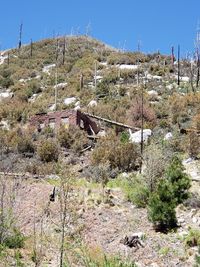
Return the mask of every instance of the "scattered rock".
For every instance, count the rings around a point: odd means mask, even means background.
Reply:
[[[42,70],[44,73],[50,74],[50,71],[51,69],[56,67],[56,64],[49,64],[51,65],[44,66]]]
[[[72,103],[76,102],[76,97],[68,97],[70,98],[65,98],[64,100],[64,104],[67,105],[74,104]]]
[[[91,100],[88,105],[88,107],[96,107],[97,105],[97,101],[95,100]]]
[[[164,140],[168,140],[172,139],[173,136],[171,132],[170,132],[165,135]]]
[[[134,133],[133,134],[129,128],[129,132],[130,136],[129,138],[130,142],[137,143],[141,143],[141,130],[138,131]],[[146,142],[147,142],[148,138],[152,135],[152,131],[149,129],[144,129],[143,132],[143,141]]]

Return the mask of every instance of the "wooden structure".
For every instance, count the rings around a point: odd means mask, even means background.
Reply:
[[[53,129],[57,129],[62,125],[67,128],[71,125],[78,126],[82,129],[86,131],[90,135],[96,134],[100,131],[100,127],[88,116],[84,113],[83,113],[78,110],[65,110],[61,111],[58,111],[46,113],[39,113],[32,117],[31,117],[29,122],[31,126],[36,127],[40,132],[44,127],[49,127]]]

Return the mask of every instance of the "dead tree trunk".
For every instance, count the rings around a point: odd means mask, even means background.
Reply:
[[[180,85],[180,45],[178,45],[178,77],[177,84]]]
[[[66,45],[66,39],[64,36],[64,41],[62,54],[63,56],[62,61],[63,66],[65,62]]]
[[[59,40],[57,37],[56,42],[56,58],[55,59],[57,64],[59,53]]]
[[[80,79],[80,90],[82,90],[84,84],[83,83],[83,74],[81,72]]]
[[[171,63],[173,67],[174,65],[175,58],[174,53],[174,46],[172,46],[171,49]]]
[[[21,23],[20,26],[19,34],[19,38],[18,49],[20,50],[22,43],[22,33],[23,23]]]
[[[10,53],[8,51],[7,58],[7,63],[9,67],[10,61]]]
[[[193,83],[194,73],[192,62],[191,61],[190,72],[190,82],[193,93],[194,91],[194,87]],[[187,92],[188,94],[188,91]]]
[[[95,71],[94,69],[95,73],[94,80],[95,92],[97,88],[97,63],[95,59]]]
[[[200,60],[199,51],[197,48],[197,71],[196,84],[196,88],[197,90],[199,86],[199,82],[200,70]]]
[[[144,89],[142,85],[141,100],[141,142],[140,146],[141,144],[140,151],[141,155],[140,170],[140,174],[142,171],[142,167],[143,157],[143,152],[144,142],[143,138],[144,140],[143,136],[144,124]],[[146,87],[146,80],[145,82],[145,89]]]
[[[30,56],[32,59],[33,52],[32,54],[33,50],[33,43],[31,38],[30,49]]]

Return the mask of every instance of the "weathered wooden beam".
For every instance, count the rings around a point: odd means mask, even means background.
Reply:
[[[89,113],[83,112],[84,114],[92,118],[94,118],[98,120],[106,122],[117,126],[130,129],[136,131],[140,130],[140,128],[135,127],[128,125],[118,122],[104,118],[103,118],[99,116],[94,115]]]

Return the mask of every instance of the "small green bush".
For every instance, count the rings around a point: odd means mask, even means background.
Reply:
[[[6,247],[7,245],[7,247],[12,249],[21,248],[24,246],[25,237],[24,236],[19,230],[15,228],[12,234],[9,235],[5,238],[4,243]]]
[[[122,171],[129,171],[137,169],[138,168],[140,159],[139,152],[137,145],[132,143],[126,142],[121,142],[119,137],[117,136],[113,133],[111,133],[105,137],[98,141],[98,142],[92,154],[92,161],[94,165],[97,165],[101,163],[109,162],[110,165],[112,169],[116,169],[117,168]]]
[[[188,176],[184,173],[184,169],[181,161],[176,155],[172,159],[170,164],[165,173],[164,178],[160,180],[156,189],[150,197],[148,205],[148,214],[149,218],[154,224],[155,228],[164,231],[175,227],[177,222],[175,209],[178,204],[180,204],[189,197],[188,191],[190,187],[190,180]]]
[[[57,161],[58,160],[59,152],[57,144],[56,145],[55,141],[48,139],[50,140],[43,140],[38,148],[38,155],[39,155],[41,160],[45,162]]]
[[[64,126],[60,128],[58,134],[58,138],[60,145],[66,148],[71,149],[75,152],[78,153],[81,151],[88,142],[87,136],[86,132],[82,130],[78,127],[70,125],[67,129]]]
[[[185,238],[184,241],[186,245],[191,247],[196,246],[200,246],[200,230],[198,229],[190,229],[189,233],[188,234]]]
[[[188,191],[191,185],[190,179],[186,173],[184,173],[184,168],[180,159],[176,156],[175,155],[172,159],[170,164],[165,173],[165,176],[168,181],[172,184],[173,188],[173,197],[177,204],[180,204],[189,197],[189,193]]]
[[[25,136],[21,136],[23,137],[20,137],[17,145],[17,149],[19,153],[34,153],[35,150],[34,145],[31,139],[31,138]]]
[[[176,205],[176,201],[173,198],[173,188],[170,182],[166,180],[161,180],[159,183],[157,190],[151,195],[148,204],[148,217],[151,222],[153,222],[154,226],[157,230],[164,231],[172,228],[176,226],[177,223],[175,209]]]
[[[107,183],[107,186],[112,188],[113,187],[120,187],[124,193],[127,200],[131,202],[135,205],[140,208],[144,207],[147,205],[150,192],[149,191],[146,185],[142,179],[142,177],[131,176],[129,177],[122,177],[122,176],[115,179],[111,180]]]

